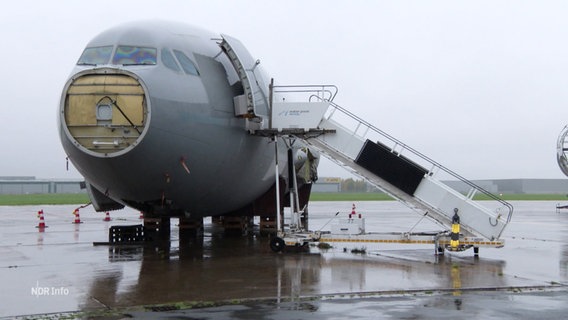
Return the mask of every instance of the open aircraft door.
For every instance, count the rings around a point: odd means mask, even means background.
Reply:
[[[243,86],[244,94],[239,96],[234,97],[235,111],[235,116],[247,118],[247,130],[252,131],[264,128],[268,126],[269,105],[268,98],[268,82],[259,66],[260,61],[252,57],[252,56],[240,41],[227,35],[222,34],[222,40],[219,45],[229,58],[237,73]]]

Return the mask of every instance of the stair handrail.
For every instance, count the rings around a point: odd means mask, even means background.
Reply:
[[[370,129],[394,143],[394,147],[390,150],[395,152],[394,148],[400,145],[401,149],[396,153],[399,155],[406,149],[411,153],[432,165],[428,174],[432,175],[434,170],[441,170],[472,188],[483,194],[507,208],[507,224],[511,220],[513,212],[513,207],[511,204],[465,178],[439,163],[406,144],[368,122],[346,109],[342,107],[333,101],[338,92],[337,86],[328,84],[316,85],[274,85],[272,78],[270,86],[270,95],[269,102],[271,107],[274,97],[274,93],[312,93],[308,98],[308,102],[313,102],[314,99],[321,102],[327,102],[330,106]],[[327,117],[328,120],[332,117],[335,111],[332,110]]]
[[[315,96],[319,97],[323,101],[333,101],[338,92],[338,87],[334,85],[326,84],[319,85],[273,85],[271,88],[273,93],[313,93],[309,96]]]
[[[429,170],[429,175],[436,168],[443,171],[453,177],[482,193],[491,199],[497,201],[508,209],[507,218],[507,223],[510,222],[513,211],[513,207],[511,204],[465,178],[418,151],[406,144],[373,125],[332,101],[325,100],[316,95],[310,96],[310,100],[315,99],[322,101],[328,102],[330,106],[336,109],[374,131],[380,135],[386,138],[395,144],[395,146],[401,146],[402,148],[399,154],[405,149],[427,162],[433,166],[433,168]],[[328,119],[335,113],[333,111],[329,114]],[[392,147],[390,151],[394,151]]]

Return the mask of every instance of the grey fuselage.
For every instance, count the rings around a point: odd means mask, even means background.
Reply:
[[[220,35],[182,24],[151,21],[143,21],[120,26],[102,33],[89,42],[86,50],[64,88],[61,100],[59,122],[61,142],[70,160],[92,188],[110,199],[143,211],[190,214],[195,217],[219,215],[236,210],[252,202],[273,186],[275,179],[274,174],[275,147],[269,139],[255,136],[246,132],[246,118],[235,116],[234,97],[244,94],[239,77],[225,52],[219,47]],[[268,90],[265,74],[260,67],[255,70],[257,77],[256,83],[265,94]],[[257,114],[268,114],[268,104],[259,103],[256,110]],[[283,146],[279,150],[281,161],[281,171],[285,172],[286,158]]]

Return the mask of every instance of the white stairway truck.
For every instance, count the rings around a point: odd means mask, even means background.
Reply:
[[[461,226],[461,234],[465,237],[482,237],[491,241],[498,240],[512,216],[513,206],[446,168],[341,107],[333,102],[337,89],[333,86],[274,86],[272,90],[273,101],[271,101],[272,116],[270,129],[281,133],[294,132],[295,136],[302,138],[332,161],[346,168],[396,199],[447,227],[451,227],[454,214],[458,213]],[[441,178],[449,180],[456,180],[469,187],[469,193],[463,194],[441,182]],[[479,193],[485,195],[486,201],[474,201],[473,196]],[[302,96],[303,101],[292,102]],[[298,129],[304,133],[298,135]]]

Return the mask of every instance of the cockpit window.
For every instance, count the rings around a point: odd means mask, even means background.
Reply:
[[[113,64],[124,65],[157,65],[157,49],[155,48],[144,47],[128,46],[118,46],[112,61]]]
[[[84,50],[82,54],[77,63],[79,65],[95,65],[106,64],[109,60],[112,52],[113,46],[102,46],[100,47],[89,47]]]
[[[199,73],[195,65],[183,52],[174,49],[174,53],[180,63],[182,68],[187,74],[199,76]]]
[[[177,72],[181,72],[181,70],[172,54],[168,49],[164,48],[161,51],[161,59],[164,65],[168,68],[172,70]]]

